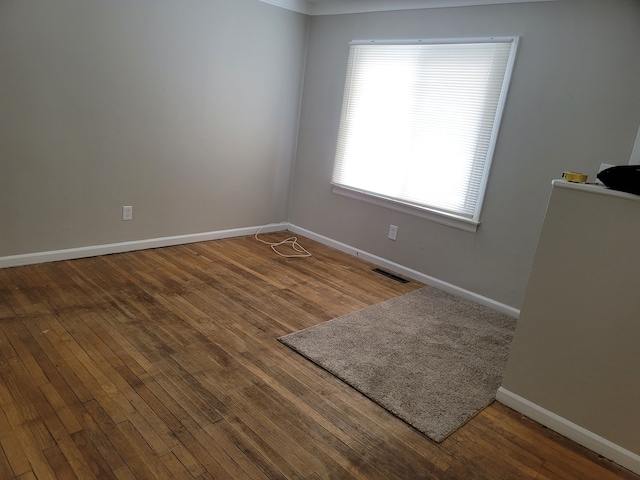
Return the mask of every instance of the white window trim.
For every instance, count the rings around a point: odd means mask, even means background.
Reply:
[[[475,233],[479,224],[490,171],[500,128],[508,91],[510,85],[520,36],[504,36],[502,37],[477,37],[455,38],[419,39],[381,39],[353,40],[348,45],[382,44],[386,45],[421,44],[426,44],[488,42],[511,42],[511,50],[505,72],[504,80],[496,110],[495,121],[485,163],[485,174],[479,189],[477,208],[473,219],[446,212],[434,210],[427,207],[413,205],[402,201],[332,183],[332,191],[337,194],[405,213],[462,230]]]
[[[502,42],[518,42],[520,36],[493,36],[491,37],[466,37],[444,38],[435,38],[427,39],[423,38],[413,39],[408,38],[400,39],[362,39],[352,40],[348,45],[356,45],[377,44],[388,45],[427,44],[453,44],[478,43],[483,42],[487,43]]]
[[[475,233],[480,223],[471,219],[453,214],[437,211],[424,207],[420,207],[393,199],[388,198],[368,192],[361,191],[334,184],[332,184],[332,189],[333,193],[354,199],[380,206],[403,213],[422,218],[444,225],[473,233]]]

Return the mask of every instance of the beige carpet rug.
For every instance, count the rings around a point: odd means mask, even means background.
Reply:
[[[277,339],[358,390],[383,407],[435,441],[439,443],[493,401],[503,375],[516,322],[513,318],[431,287],[425,287],[413,292]]]

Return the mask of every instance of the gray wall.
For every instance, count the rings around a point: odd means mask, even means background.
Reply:
[[[571,1],[313,17],[311,23],[290,222],[297,225],[506,304],[520,308],[550,191],[551,180],[568,170],[587,172],[593,181],[600,163],[628,164],[640,120],[640,2],[634,1]],[[479,229],[475,235],[331,193],[330,185],[349,44],[352,39],[519,35],[521,40],[489,181]],[[386,239],[389,223],[400,226],[396,242]]]
[[[0,256],[245,227],[287,220],[309,17],[253,0],[56,0],[1,0],[0,5]],[[134,206],[134,221],[121,221],[121,206]]]
[[[640,3],[635,0],[575,1],[310,17],[251,0],[142,0],[138,1],[60,0],[56,1],[4,0],[0,2],[0,256],[253,226],[284,220],[512,306],[520,307],[550,190],[550,180],[565,170],[583,171],[593,178],[600,162],[627,164],[640,121]],[[329,185],[336,141],[349,40],[363,38],[452,37],[520,34],[521,41],[478,232],[472,234],[333,194]],[[121,205],[134,205],[134,222],[121,221]],[[390,222],[400,227],[396,243],[385,238]],[[291,185],[298,130],[298,150],[292,194]],[[306,53],[301,118],[297,123]]]

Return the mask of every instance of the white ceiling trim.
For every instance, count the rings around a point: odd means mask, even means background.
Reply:
[[[311,14],[310,3],[306,0],[259,0],[259,1],[277,6],[282,8],[309,15]]]
[[[259,0],[279,7],[309,15],[327,15],[359,13],[404,10],[438,8],[507,4],[561,1],[563,0]]]

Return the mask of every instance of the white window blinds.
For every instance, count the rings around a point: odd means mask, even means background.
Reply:
[[[498,40],[443,43],[393,44],[376,42],[351,45],[332,183],[336,186],[385,199],[478,222],[481,203],[515,49],[516,38]]]

